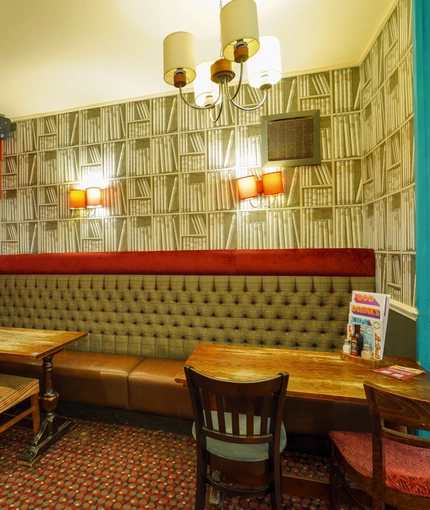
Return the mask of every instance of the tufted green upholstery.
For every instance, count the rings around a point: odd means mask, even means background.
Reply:
[[[346,331],[351,290],[374,290],[374,277],[242,276],[92,275],[15,275],[0,275],[0,326],[87,331],[88,335],[70,348],[74,350],[135,355],[186,360],[198,342],[273,347],[325,351],[339,351]]]

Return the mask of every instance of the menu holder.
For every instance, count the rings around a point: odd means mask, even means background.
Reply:
[[[374,358],[370,359],[364,359],[360,356],[355,356],[347,354],[342,351],[340,351],[340,356],[342,360],[348,363],[351,363],[359,365],[373,369],[375,368],[379,368],[381,365],[381,360],[378,360]]]

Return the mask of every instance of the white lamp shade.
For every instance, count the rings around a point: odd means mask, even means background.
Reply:
[[[194,87],[194,91],[195,101],[198,106],[208,106],[213,104],[217,100],[219,93],[218,89],[218,85],[214,83],[211,79],[211,62],[203,62],[197,66],[197,75],[193,85]]]
[[[249,198],[253,198],[258,196],[258,188],[256,176],[252,175],[246,177],[238,178],[236,181],[238,192],[239,200],[244,200]]]
[[[185,70],[186,76],[186,84],[193,82],[196,76],[195,40],[193,35],[187,32],[174,32],[165,38],[163,43],[164,63],[164,79],[169,85],[174,85],[174,78],[175,72],[179,69]]]
[[[86,200],[87,208],[102,207],[102,191],[100,187],[91,187],[86,189]]]
[[[249,83],[253,88],[260,88],[269,85],[271,86],[275,84],[281,79],[282,75],[280,44],[279,40],[273,36],[262,36],[260,39],[260,49],[256,55],[247,61],[247,67]]]
[[[240,39],[248,44],[249,57],[253,56],[259,49],[259,35],[257,11],[257,7],[254,0],[232,0],[222,8],[220,14],[222,54],[227,60],[234,61],[234,46]]]

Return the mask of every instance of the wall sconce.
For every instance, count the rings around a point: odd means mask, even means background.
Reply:
[[[262,194],[265,196],[273,196],[284,192],[284,188],[281,171],[264,174],[262,176],[262,180],[258,180],[255,175],[239,178],[236,180],[238,191],[239,200],[251,199],[257,197]],[[251,206],[256,207],[261,204],[261,199],[258,205],[254,205],[250,200]],[[274,204],[273,203],[268,205],[270,206]]]
[[[69,190],[69,206],[72,210],[77,212],[77,216],[93,216],[95,213],[95,209],[102,206],[102,192],[100,187],[91,187],[84,190],[80,189]]]

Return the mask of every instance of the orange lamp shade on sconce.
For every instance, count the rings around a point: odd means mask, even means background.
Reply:
[[[258,193],[257,180],[253,174],[252,176],[243,177],[236,180],[238,191],[239,200],[245,200],[245,199],[257,197],[259,192]]]
[[[282,176],[282,172],[278,171],[265,174],[262,175],[262,180],[257,180],[255,175],[239,178],[236,180],[238,191],[239,200],[243,200],[256,197],[262,193],[266,196],[276,195],[284,192],[284,188]]]
[[[91,187],[86,189],[86,207],[89,208],[102,207],[102,191],[100,187]]]
[[[262,178],[262,182],[263,192],[265,196],[276,195],[284,192],[284,187],[282,177],[282,172],[270,172],[272,173],[263,174]]]
[[[86,207],[86,194],[85,190],[75,189],[69,191],[69,205],[70,209],[85,209]]]

